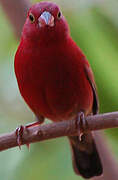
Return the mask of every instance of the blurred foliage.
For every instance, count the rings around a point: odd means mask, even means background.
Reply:
[[[118,110],[118,65],[118,23],[117,19],[118,15],[117,8],[117,1],[113,0],[112,3],[108,0],[106,5],[105,1],[95,0],[97,1],[89,0],[67,0],[57,0],[57,3],[61,6],[69,24],[72,37],[80,47],[86,55],[91,65],[95,75],[100,101],[100,112],[106,112]],[[37,180],[41,179],[46,180],[78,180],[82,179],[74,174],[72,167],[69,145],[66,138],[58,139],[31,145],[30,153],[24,146],[20,152],[18,148],[16,148],[0,153],[0,176],[2,180],[18,180],[22,179],[29,180],[33,179]],[[20,124],[25,124],[31,121],[33,117],[32,113],[22,99],[19,93],[14,73],[14,55],[18,45],[18,42],[15,38],[11,26],[0,6],[0,133],[8,132],[16,128]],[[117,158],[118,156],[118,152],[116,142],[118,136],[117,129],[112,130],[108,130],[105,132],[108,137],[108,141]]]

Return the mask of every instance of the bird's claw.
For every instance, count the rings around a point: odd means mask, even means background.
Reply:
[[[28,128],[33,127],[39,125],[44,122],[44,119],[41,115],[40,118],[36,118],[39,120],[30,124],[28,124],[25,126],[21,125],[21,126],[17,128],[15,132],[16,132],[17,142],[18,145],[20,150],[21,150],[22,141],[22,137],[25,129],[26,130],[28,131]],[[29,151],[30,145],[28,142],[26,145]]]
[[[78,133],[79,141],[82,141],[82,137],[84,133],[84,132],[87,128],[87,122],[85,118],[85,116],[83,112],[79,112],[81,113],[78,113],[77,118],[77,125]]]
[[[20,151],[21,149],[22,141],[22,137],[24,129],[24,125],[23,127],[22,125],[16,129],[16,131],[17,143],[19,147]]]
[[[16,132],[17,142],[18,145],[20,150],[21,150],[22,141],[22,137],[25,129],[27,129],[27,127],[22,125],[21,126],[17,128],[15,132]],[[30,144],[28,142],[26,145],[29,151]]]

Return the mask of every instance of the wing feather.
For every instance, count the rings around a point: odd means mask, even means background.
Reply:
[[[84,66],[85,73],[88,80],[91,86],[93,93],[93,103],[92,110],[93,114],[98,114],[99,110],[99,102],[97,92],[96,86],[93,73],[88,63],[87,62]]]

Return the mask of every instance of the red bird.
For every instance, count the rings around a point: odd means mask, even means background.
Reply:
[[[15,72],[18,83],[19,89],[22,96],[28,105],[34,113],[40,122],[44,122],[44,118],[48,118],[54,121],[59,121],[72,119],[76,118],[79,119],[83,115],[96,114],[98,111],[98,102],[95,83],[92,71],[89,64],[84,55],[80,49],[72,39],[70,36],[68,25],[58,6],[54,3],[50,2],[40,2],[42,3],[37,3],[30,8],[27,17],[26,21],[24,25],[21,39],[20,44],[16,53],[15,58]],[[69,137],[70,143],[72,147],[73,159],[73,166],[76,173],[86,178],[90,178],[94,176],[98,176],[102,174],[102,167],[100,158],[93,138],[91,132],[87,133],[83,133],[82,137],[77,136]]]

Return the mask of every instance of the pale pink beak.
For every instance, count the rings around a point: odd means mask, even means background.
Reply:
[[[44,11],[38,19],[39,25],[39,27],[43,27],[47,25],[48,26],[53,27],[54,25],[54,17],[55,16],[51,15],[52,14],[47,11]]]

